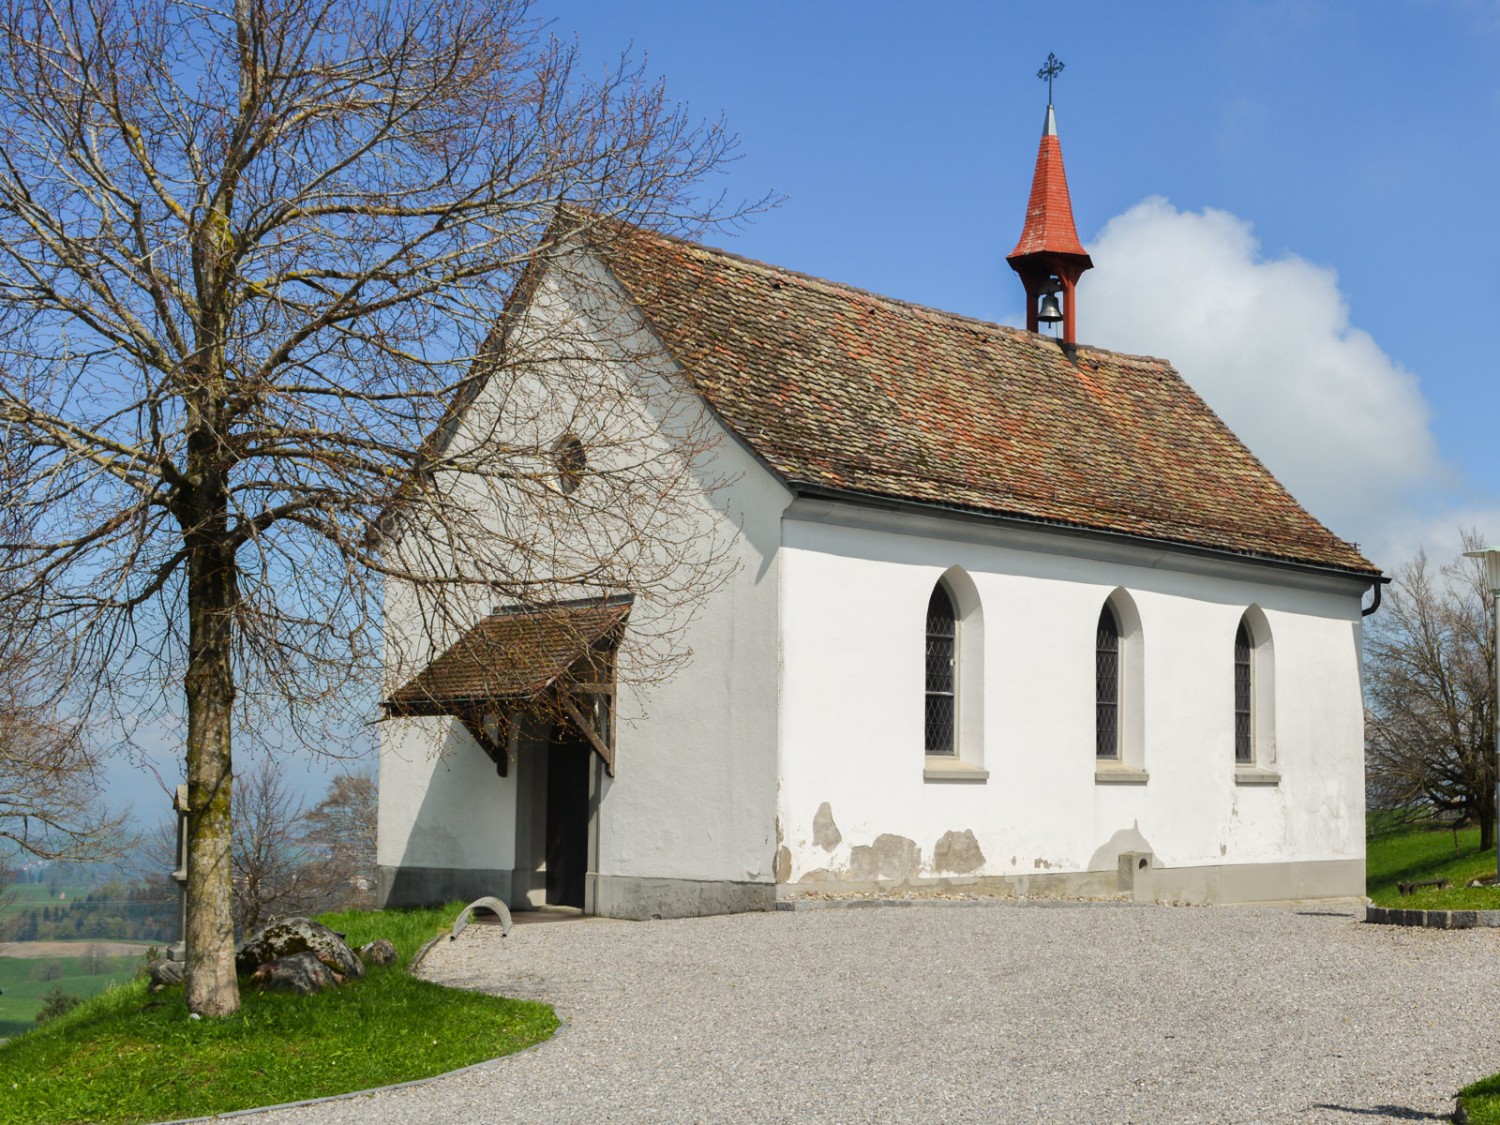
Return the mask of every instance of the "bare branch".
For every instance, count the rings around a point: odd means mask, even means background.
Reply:
[[[38,621],[69,638],[67,673],[116,715],[166,711],[166,693],[184,684],[189,805],[189,1005],[207,1015],[238,1006],[229,958],[233,728],[249,719],[284,721],[320,749],[350,716],[367,714],[380,681],[386,600],[413,594],[414,618],[398,632],[393,671],[467,628],[496,601],[538,602],[587,593],[635,595],[630,631],[641,655],[620,665],[648,683],[685,658],[679,623],[723,577],[726,545],[700,531],[713,492],[712,429],[606,274],[579,249],[614,218],[687,235],[740,214],[699,193],[735,146],[720,124],[693,120],[628,58],[598,76],[582,75],[575,46],[550,39],[520,0],[372,3],[361,0],[96,0],[86,5],[0,0],[0,428],[16,458],[11,493],[29,521],[0,563],[0,601],[27,599]],[[587,462],[558,487],[557,443],[565,437],[587,450]]]

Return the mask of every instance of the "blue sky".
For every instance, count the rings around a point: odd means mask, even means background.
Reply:
[[[1079,324],[1083,341],[1169,357],[1312,511],[1390,571],[1422,545],[1442,557],[1456,549],[1458,523],[1476,524],[1500,540],[1500,487],[1494,470],[1500,395],[1489,342],[1500,297],[1496,197],[1500,166],[1500,4],[1492,0],[1349,0],[1345,2],[966,3],[912,4],[541,1],[536,10],[560,36],[576,36],[589,67],[602,67],[630,48],[699,116],[723,116],[743,145],[721,184],[733,198],[785,195],[783,205],[715,241],[739,253],[905,299],[1012,324],[1022,318],[1021,287],[1003,261],[1019,235],[1047,94],[1034,74],[1051,50],[1067,64],[1054,97],[1078,226],[1098,265],[1079,287]],[[137,803],[148,823],[167,800],[148,776],[115,765],[116,795]],[[309,764],[297,779],[314,797],[328,784],[325,764]],[[180,767],[165,753],[156,762],[169,782]]]
[[[1496,512],[1493,433],[1500,398],[1487,344],[1500,295],[1500,268],[1495,259],[1500,122],[1500,4],[1487,0],[1218,3],[945,3],[794,4],[616,3],[573,0],[537,5],[557,35],[576,38],[592,66],[631,46],[695,114],[724,117],[743,145],[723,184],[735,198],[778,192],[786,201],[738,233],[710,239],[739,253],[921,303],[1014,324],[1022,314],[1020,286],[1002,260],[1018,238],[1047,92],[1034,73],[1052,50],[1067,64],[1054,96],[1078,227],[1100,268],[1083,280],[1078,299],[1081,340],[1169,357],[1313,511],[1390,571],[1420,545],[1441,553],[1455,544],[1457,522],[1485,524]],[[1161,246],[1196,237],[1256,241],[1231,255],[1235,284],[1210,275],[1217,253],[1163,260]],[[1105,225],[1155,196],[1170,204],[1107,259],[1097,251]],[[1220,290],[1245,321],[1225,329],[1234,308],[1198,310],[1199,325],[1180,324],[1185,299]],[[1322,355],[1339,373],[1297,370],[1301,358]],[[1283,302],[1248,300],[1245,288],[1276,287]],[[1322,320],[1315,326],[1289,324],[1315,305]],[[1210,208],[1238,221],[1192,223]],[[1284,346],[1262,353],[1254,342],[1280,335]]]

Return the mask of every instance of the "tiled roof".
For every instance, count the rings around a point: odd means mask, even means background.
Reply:
[[[451,714],[453,708],[468,703],[505,699],[531,699],[564,677],[596,646],[626,619],[630,608],[629,597],[560,604],[542,607],[506,609],[487,616],[392,695],[385,705],[391,715]]]
[[[637,228],[593,225],[589,238],[719,417],[785,482],[1081,527],[1370,574],[1379,572],[1355,547],[1335,536],[1304,510],[1165,361],[1080,346],[1070,355],[1056,340],[871,294]]]

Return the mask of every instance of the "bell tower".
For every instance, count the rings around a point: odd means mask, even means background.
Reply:
[[[1080,243],[1074,221],[1052,101],[1053,80],[1065,67],[1051,52],[1045,65],[1037,74],[1049,83],[1049,97],[1023,232],[1007,261],[1020,277],[1027,293],[1027,329],[1035,333],[1043,323],[1063,322],[1063,343],[1076,344],[1075,293],[1077,281],[1085,270],[1092,268],[1091,259]]]

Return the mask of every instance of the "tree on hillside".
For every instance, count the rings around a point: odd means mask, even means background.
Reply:
[[[26,452],[15,431],[0,429],[0,903],[3,907],[7,860],[17,854],[56,861],[73,861],[115,855],[123,845],[121,818],[106,813],[101,802],[98,760],[84,736],[84,725],[78,717],[67,718],[63,709],[68,689],[66,662],[58,658],[67,643],[40,613],[36,597],[6,597],[17,585],[13,567],[32,533],[36,515],[15,502],[17,482],[24,480]]]
[[[1399,569],[1384,597],[1381,613],[1373,618],[1366,637],[1367,785],[1371,809],[1420,813],[1441,812],[1480,823],[1482,850],[1493,850],[1496,814],[1494,640],[1483,561],[1459,558],[1435,570],[1424,554]],[[1463,534],[1464,550],[1477,549],[1481,538],[1473,531]]]
[[[12,545],[9,595],[40,603],[48,626],[77,639],[72,672],[136,715],[184,685],[188,795],[187,1005],[209,1016],[238,1010],[232,923],[231,749],[236,723],[289,720],[311,745],[325,746],[340,703],[367,699],[381,661],[374,637],[384,579],[426,586],[424,628],[436,638],[473,620],[474,606],[625,589],[687,600],[714,576],[714,560],[686,566],[692,481],[650,442],[591,456],[609,467],[572,507],[551,466],[584,472],[547,417],[572,410],[575,439],[607,443],[613,406],[572,341],[590,324],[518,347],[523,313],[498,317],[509,295],[564,262],[559,202],[583,225],[602,215],[691,234],[721,210],[695,196],[732,147],[720,127],[696,125],[630,62],[585,77],[573,47],[548,38],[517,1],[375,2],[360,0],[102,0],[86,5],[0,0],[0,423],[28,450],[16,496],[33,520],[31,538]],[[481,384],[537,422],[506,440],[450,440]],[[573,515],[600,517],[565,550],[537,528],[579,525]],[[387,509],[400,496],[404,557],[383,548],[395,533]],[[527,381],[539,361],[567,374],[565,387]]]
[[[363,905],[371,901],[376,878],[377,824],[377,778],[372,770],[341,771],[332,778],[326,797],[305,815],[305,840],[314,854],[311,862],[317,866],[330,895]]]
[[[56,698],[61,689],[48,654],[29,647],[42,642],[35,634],[20,639],[15,648],[0,623],[0,839],[31,855],[49,859],[97,858],[119,851],[121,818],[104,812],[100,798],[97,758],[85,740],[79,721],[65,719],[59,712]]]
[[[276,918],[369,905],[369,900],[351,880],[374,869],[375,786],[373,772],[345,770],[335,774],[323,799],[309,812],[273,758],[263,757],[237,772],[233,792],[231,861],[232,869],[232,908],[236,931],[244,935]],[[166,873],[176,865],[176,824],[162,822],[148,837],[131,897],[151,901],[168,892],[175,902],[176,889],[165,886]]]
[[[233,825],[232,848],[233,884],[232,898],[235,927],[245,935],[274,918],[304,913],[321,905],[319,892],[306,876],[307,856],[302,840],[303,814],[301,803],[288,788],[274,764],[262,758],[248,773],[241,773],[233,792]]]

